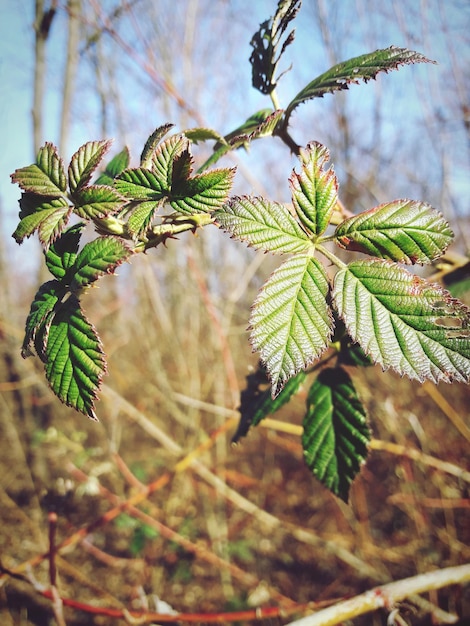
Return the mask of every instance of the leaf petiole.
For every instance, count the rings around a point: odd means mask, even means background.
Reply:
[[[322,254],[337,267],[340,269],[344,269],[348,266],[332,252],[325,247],[320,243],[316,242],[316,248],[318,252]],[[326,237],[321,239],[322,244],[323,243],[331,240],[331,237]]]

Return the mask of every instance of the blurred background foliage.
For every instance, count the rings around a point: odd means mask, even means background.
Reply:
[[[128,500],[165,475],[162,485],[115,519],[105,519],[57,557],[60,594],[100,607],[157,609],[157,596],[179,611],[210,612],[260,606],[288,606],[358,593],[375,584],[469,561],[468,387],[416,385],[373,367],[357,373],[355,379],[368,410],[376,445],[354,486],[349,508],[321,488],[303,465],[298,429],[305,393],[275,417],[283,423],[254,430],[237,448],[230,447],[241,387],[256,362],[248,344],[246,329],[250,303],[276,262],[206,228],[198,237],[188,235],[135,260],[86,296],[83,305],[102,336],[110,370],[98,409],[99,425],[62,406],[47,388],[39,359],[23,361],[18,353],[30,300],[44,275],[36,242],[28,240],[18,252],[9,236],[16,221],[18,195],[7,177],[15,169],[33,161],[36,148],[47,140],[56,143],[66,159],[86,140],[115,137],[114,152],[129,145],[135,166],[146,137],[161,123],[173,122],[178,130],[203,125],[226,134],[270,101],[250,87],[249,42],[258,25],[276,10],[274,2],[188,0],[72,1],[45,3],[2,2],[2,77],[5,129],[1,160],[0,335],[0,549],[2,569],[31,574],[41,584],[48,585],[48,567],[43,558],[29,571],[24,563],[48,550],[47,511],[59,514],[58,543],[96,521],[118,502]],[[443,212],[457,235],[448,260],[461,263],[469,249],[469,4],[464,1],[318,1],[305,2],[296,21],[296,40],[284,57],[293,66],[278,87],[282,107],[308,82],[338,61],[393,44],[417,50],[440,64],[408,67],[370,83],[302,106],[293,116],[291,131],[298,144],[316,140],[328,145],[340,182],[340,198],[353,213],[402,196],[426,201]],[[227,157],[220,164],[238,166],[234,193],[258,193],[279,201],[289,201],[287,180],[295,161],[281,141],[269,138]],[[2,575],[0,613],[2,624],[47,624],[52,612],[27,581]],[[469,592],[450,589],[428,598],[449,612],[470,613]],[[117,619],[88,615],[66,607],[67,624],[112,624]],[[404,607],[411,624],[431,623],[425,608]],[[211,146],[202,145],[194,151],[201,164],[210,153]],[[356,623],[386,624],[385,612]]]

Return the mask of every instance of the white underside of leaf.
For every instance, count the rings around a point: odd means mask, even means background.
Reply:
[[[315,259],[308,255],[296,255],[285,262],[275,271],[263,286],[254,304],[250,320],[251,338],[254,349],[260,351],[261,357],[266,366],[272,382],[272,390],[273,398],[281,390],[287,380],[309,365],[321,355],[328,345],[332,330],[332,315],[326,301],[328,290],[328,282],[322,266]]]
[[[470,310],[439,286],[431,284],[399,267],[385,261],[359,261],[353,263],[347,268],[338,272],[335,278],[333,294],[334,302],[352,338],[360,344],[364,351],[385,369],[390,368],[413,379],[451,382],[455,381],[466,382],[470,379]]]

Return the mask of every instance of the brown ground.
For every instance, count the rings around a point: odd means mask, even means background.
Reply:
[[[4,320],[0,368],[0,551],[3,574],[0,591],[0,624],[56,624],[49,600],[42,598],[39,587],[50,588],[50,564],[47,558],[50,511],[59,515],[55,543],[62,546],[55,559],[59,595],[91,607],[156,610],[156,596],[180,612],[213,613],[257,607],[283,607],[353,595],[380,583],[470,561],[468,470],[468,412],[470,393],[465,385],[422,386],[374,368],[351,373],[368,408],[374,437],[442,460],[468,472],[458,476],[428,463],[425,456],[415,461],[393,450],[374,450],[353,487],[348,507],[320,487],[303,464],[299,437],[271,428],[256,428],[235,449],[229,445],[236,423],[225,430],[232,406],[228,359],[234,360],[240,387],[249,361],[253,363],[243,331],[247,315],[246,307],[230,317],[229,352],[223,350],[196,280],[186,286],[185,297],[191,299],[165,319],[157,286],[146,278],[147,266],[135,268],[134,283],[125,294],[103,290],[86,309],[102,334],[111,369],[97,410],[101,421],[96,424],[60,405],[44,384],[39,360],[19,358],[22,322]],[[432,594],[428,600],[457,615],[470,615],[470,589],[450,588]],[[66,624],[124,624],[118,617],[98,615],[66,605],[64,615]],[[151,483],[155,491],[110,521],[105,516],[118,504],[131,500]],[[274,418],[299,425],[304,398],[300,397]],[[400,613],[412,624],[432,624],[429,614],[407,603]],[[386,611],[355,620],[354,624],[386,625]],[[194,450],[194,461],[183,466],[177,463]],[[64,546],[82,528],[82,538]],[[291,618],[273,618],[275,624],[288,622]],[[201,407],[194,399],[210,403]]]

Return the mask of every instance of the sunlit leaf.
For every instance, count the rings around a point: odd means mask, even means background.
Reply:
[[[218,150],[223,145],[232,145],[233,140],[243,136],[248,140],[250,135],[258,129],[270,116],[273,112],[272,109],[266,108],[256,112],[249,117],[240,125],[233,130],[226,134],[222,141],[215,144],[214,151]]]
[[[47,340],[45,369],[47,378],[53,391],[62,402],[87,415],[93,419],[97,419],[95,414],[94,405],[99,387],[103,376],[106,370],[106,366],[101,344],[94,328],[88,321],[81,310],[77,296],[71,295],[60,307],[52,320]]]
[[[101,276],[105,274],[113,274],[118,266],[128,259],[131,254],[131,250],[126,245],[123,240],[113,237],[100,237],[86,244],[77,256],[75,263],[75,273],[70,288],[72,292],[83,288],[95,281]]]
[[[285,112],[281,109],[275,111],[270,113],[267,117],[254,128],[249,135],[249,140],[252,141],[256,139],[264,137],[271,136],[276,128],[284,113]]]
[[[367,426],[365,410],[347,373],[341,368],[323,370],[311,386],[308,396],[306,414],[303,421],[304,431],[302,437],[305,462],[318,480],[336,495],[347,502],[350,486],[367,456],[367,446],[370,439],[370,433]]]
[[[128,232],[134,237],[138,237],[145,233],[148,228],[151,224],[153,219],[162,203],[161,201],[145,201],[139,203],[129,211],[127,225]]]
[[[311,82],[297,94],[287,108],[285,116],[287,120],[298,105],[312,98],[322,97],[324,94],[347,89],[350,84],[358,84],[360,80],[365,82],[376,77],[379,72],[387,72],[398,69],[400,65],[419,63],[436,63],[421,54],[407,49],[392,46],[386,49],[382,49],[353,58],[334,66]]]
[[[45,261],[49,270],[56,279],[61,280],[65,278],[75,262],[78,250],[81,234],[84,224],[80,223],[68,228],[49,248],[45,253]]]
[[[115,178],[129,167],[130,157],[129,151],[126,146],[122,151],[113,157],[106,167],[105,171],[99,175],[95,182],[96,185],[107,185],[112,186]]]
[[[232,442],[236,443],[247,434],[250,427],[258,425],[264,418],[274,413],[290,401],[292,397],[296,394],[304,381],[307,375],[305,371],[301,370],[293,377],[288,380],[283,388],[273,400],[270,387],[262,390],[258,387],[252,388],[248,385],[246,389],[241,393],[241,403],[238,409],[241,415],[237,430],[232,439]]]
[[[123,171],[115,180],[115,187],[119,193],[123,195],[130,200],[160,200],[165,196],[166,190],[155,173],[148,169],[144,168],[133,168]]]
[[[470,381],[470,309],[454,298],[439,285],[430,283],[394,264],[383,260],[354,261],[336,274],[333,295],[335,304],[346,325],[351,338],[360,344],[364,351],[385,368],[391,368],[413,379],[439,381]]]
[[[74,211],[78,216],[88,219],[102,218],[117,212],[122,208],[126,201],[121,194],[111,187],[102,185],[92,185],[77,190],[74,196]]]
[[[150,136],[147,141],[141,154],[140,161],[141,167],[146,168],[150,168],[153,154],[161,140],[169,131],[174,125],[170,123],[167,123],[157,128]]]
[[[171,206],[177,211],[184,213],[191,214],[201,212],[210,212],[215,210],[222,206],[227,199],[232,185],[235,169],[215,169],[182,181],[177,185],[173,186],[170,201]]]
[[[72,157],[70,163],[68,170],[69,188],[73,194],[84,187],[88,184],[94,171],[96,170],[104,155],[109,150],[112,141],[100,141],[88,142],[79,148]]]
[[[301,150],[300,156],[301,164],[301,170],[299,174],[294,170],[289,180],[294,207],[300,220],[314,235],[318,236],[324,232],[329,223],[337,202],[338,194],[338,182],[332,167],[325,170],[325,165],[329,158],[329,152],[326,147],[316,141],[308,144],[306,150]]]
[[[354,216],[346,220],[338,226],[335,232],[335,240],[337,244],[344,248],[403,263],[429,263],[443,253],[452,240],[453,234],[447,223],[439,212],[426,203],[409,200],[396,200]]]
[[[49,322],[51,321],[57,304],[61,301],[66,292],[66,288],[57,280],[52,280],[43,284],[35,295],[31,305],[29,314],[26,321],[25,330],[25,335],[21,353],[24,358],[32,355],[31,344],[35,341],[38,331]]]
[[[198,127],[196,128],[188,129],[184,131],[184,135],[194,143],[202,142],[206,141],[213,140],[222,144],[226,144],[227,143],[225,139],[221,134],[214,130],[209,128],[202,128]]]
[[[21,220],[13,234],[13,236],[17,243],[22,243],[25,237],[30,237],[37,229],[40,242],[47,248],[53,243],[63,230],[67,223],[72,209],[64,198],[60,197],[43,202],[34,213],[29,214]]]
[[[294,40],[294,29],[287,35],[281,45],[282,38],[289,24],[295,17],[300,7],[301,0],[279,0],[276,13],[274,17],[262,23],[259,29],[254,35],[251,41],[253,51],[250,57],[250,62],[252,66],[252,86],[265,94],[271,93],[275,88],[280,76],[275,77],[277,66],[285,50]]]
[[[62,196],[66,190],[66,179],[64,167],[62,160],[59,156],[56,147],[50,143],[46,143],[43,147],[39,149],[36,163],[26,167],[16,170],[11,176],[13,182],[18,184],[24,191],[52,198],[57,198]]]
[[[251,338],[254,349],[260,352],[261,359],[265,365],[272,383],[272,396],[275,397],[281,390],[288,379],[307,367],[322,354],[327,347],[332,333],[332,315],[326,300],[328,293],[328,281],[322,265],[314,258],[308,255],[295,255],[283,263],[270,277],[262,287],[254,303],[250,320]]]
[[[189,140],[183,134],[171,136],[159,144],[153,153],[151,159],[151,168],[159,181],[162,189],[168,191],[171,187],[173,179],[173,166],[175,159],[183,153],[189,151]]]
[[[231,198],[222,208],[215,212],[216,222],[227,232],[235,238],[245,242],[257,249],[280,253],[304,252],[311,244],[309,237],[284,205],[257,197],[244,196]]]

